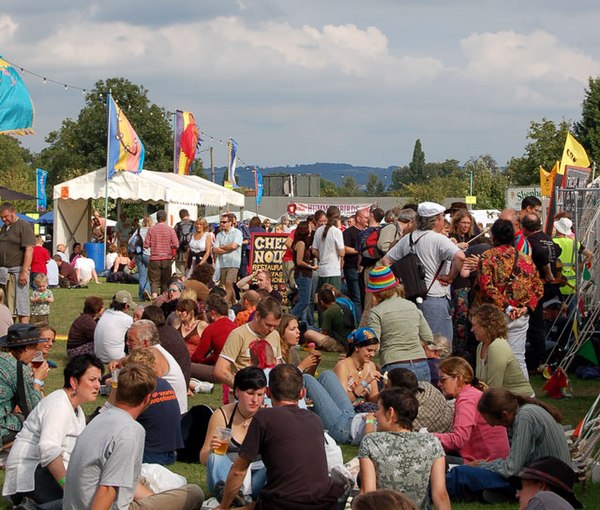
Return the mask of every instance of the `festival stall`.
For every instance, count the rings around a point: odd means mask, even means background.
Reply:
[[[179,210],[188,209],[194,219],[197,215],[197,206],[202,205],[217,207],[233,206],[244,208],[244,196],[238,193],[199,177],[143,170],[139,173],[127,172],[117,172],[108,182],[108,198],[128,202],[162,203],[167,214],[167,223],[172,226],[179,221]],[[59,242],[71,246],[74,242],[87,242],[91,237],[91,199],[104,199],[107,193],[106,169],[102,168],[56,185],[53,190],[54,210],[54,227],[53,250]]]

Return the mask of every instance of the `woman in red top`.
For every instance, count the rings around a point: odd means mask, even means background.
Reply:
[[[198,317],[198,310],[197,303],[190,299],[180,299],[177,304],[176,311],[177,319],[174,324],[175,329],[182,335],[191,357],[194,354],[200,342],[201,335],[207,324]]]

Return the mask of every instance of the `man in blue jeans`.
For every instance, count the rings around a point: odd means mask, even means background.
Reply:
[[[343,237],[345,247],[344,264],[343,272],[346,285],[346,294],[354,304],[357,318],[359,321],[362,314],[362,308],[361,304],[362,300],[361,292],[359,282],[359,254],[360,232],[365,229],[369,221],[369,213],[368,209],[361,209],[356,212],[354,216],[355,220],[353,225],[344,230]]]

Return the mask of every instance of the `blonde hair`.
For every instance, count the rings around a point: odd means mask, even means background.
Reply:
[[[124,366],[131,364],[140,364],[152,368],[154,371],[156,367],[156,357],[152,348],[143,348],[134,350],[124,359]]]
[[[439,356],[443,359],[447,358],[450,354],[450,346],[448,338],[441,334],[437,333],[433,335],[433,343],[437,348]]]
[[[47,276],[45,274],[41,273],[38,273],[34,279],[34,284],[38,285],[43,284],[47,284],[48,282]]]

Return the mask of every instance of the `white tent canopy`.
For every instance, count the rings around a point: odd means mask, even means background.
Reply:
[[[143,170],[140,174],[129,172],[117,172],[112,179],[108,181],[108,198],[130,202],[138,202],[163,203],[169,223],[172,227],[179,219],[178,213],[182,209],[188,209],[192,217],[196,217],[198,205],[220,207],[233,206],[244,208],[244,196],[238,193],[199,177]],[[91,199],[103,199],[106,195],[106,169],[102,168],[54,186],[53,194],[55,215],[54,232],[54,249],[58,243],[87,242],[90,238]]]

